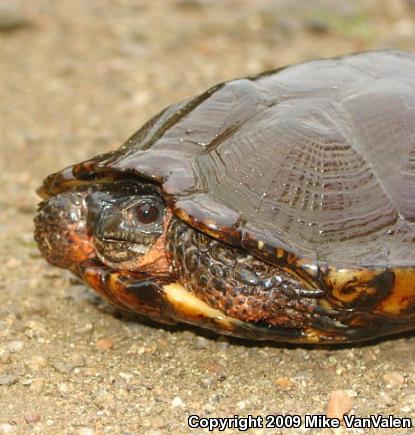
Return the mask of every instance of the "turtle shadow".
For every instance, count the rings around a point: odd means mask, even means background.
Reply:
[[[415,337],[415,331],[409,331],[392,334],[363,341],[344,343],[323,344],[284,342],[278,342],[270,340],[257,340],[221,334],[217,332],[193,325],[182,323],[171,325],[160,323],[144,316],[122,310],[115,307],[103,300],[101,301],[106,305],[105,309],[99,308],[107,313],[111,311],[113,316],[121,321],[125,321],[135,325],[143,325],[155,331],[160,330],[173,334],[180,334],[186,332],[190,332],[196,337],[201,337],[213,343],[217,343],[221,341],[227,342],[233,346],[248,348],[267,348],[285,350],[290,349],[294,350],[299,349],[307,350],[336,351],[341,351],[349,349],[363,348],[369,348],[384,343],[402,339],[409,339]]]

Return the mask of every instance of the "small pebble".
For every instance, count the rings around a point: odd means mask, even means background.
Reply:
[[[1,375],[0,378],[0,386],[9,386],[14,384],[17,382],[18,378],[17,376],[11,374],[7,374],[5,375]]]
[[[330,393],[329,401],[327,405],[326,413],[327,417],[332,418],[337,418],[342,421],[343,415],[348,413],[352,409],[353,405],[352,399],[347,391],[343,390],[335,390]]]
[[[226,337],[222,336],[218,338],[217,343],[218,349],[222,351],[226,350],[229,348],[230,344]]]
[[[219,373],[218,371],[217,377],[218,381],[222,382],[226,380],[227,378],[227,377],[226,373],[225,373],[221,371]]]
[[[174,408],[182,407],[183,408],[185,407],[185,403],[183,401],[180,397],[176,396],[172,401],[171,403],[171,407]]]
[[[45,383],[45,380],[41,378],[37,378],[33,379],[29,387],[29,390],[33,393],[40,393],[43,391]]]
[[[115,402],[114,396],[111,394],[107,392],[103,392],[94,400],[94,404],[98,406],[100,408],[109,408],[113,406]]]
[[[92,428],[84,427],[78,431],[78,434],[81,435],[95,435],[96,433]]]
[[[415,391],[412,389],[408,389],[405,393],[403,397],[401,402],[402,404],[407,403],[412,405],[415,410]]]
[[[8,423],[1,423],[0,426],[0,435],[6,435],[15,432],[16,428],[16,426],[14,426]]]
[[[9,364],[10,362],[10,354],[8,350],[4,349],[0,349],[0,364]]]
[[[379,391],[377,400],[379,405],[382,406],[390,406],[394,404],[395,402],[395,401],[392,396],[388,393],[384,391]]]
[[[221,396],[217,394],[214,394],[209,397],[209,402],[212,404],[216,404],[220,402],[221,398]]]
[[[82,367],[85,366],[85,361],[84,357],[80,354],[75,354],[66,360],[59,360],[52,362],[52,366],[58,371],[61,373],[69,373],[78,367]]]
[[[87,323],[77,329],[77,332],[81,334],[84,334],[92,332],[94,328],[92,323]]]
[[[240,401],[236,403],[236,406],[241,410],[245,409],[247,405],[246,401]]]
[[[405,383],[405,379],[401,373],[396,371],[390,371],[392,372],[385,373],[383,376],[384,380],[387,382],[389,387],[397,387],[402,385]]]
[[[209,374],[204,374],[199,378],[199,382],[202,387],[210,387],[214,384],[216,380],[215,377]]]
[[[67,383],[59,383],[57,387],[58,391],[63,394],[67,394],[71,389],[70,385]]]
[[[102,351],[106,351],[112,348],[113,346],[113,341],[109,338],[102,338],[98,340],[97,340],[95,344],[96,349]]]
[[[294,388],[295,386],[295,382],[288,378],[278,378],[276,381],[277,386],[282,390],[290,390]]]
[[[4,265],[4,266],[6,270],[10,270],[18,268],[21,266],[21,260],[13,257],[8,259]],[[0,7],[0,28],[1,30],[1,26],[2,12],[4,12],[3,8]]]
[[[17,317],[13,314],[8,314],[5,319],[5,323],[10,326],[14,324],[17,320]]]
[[[35,423],[39,421],[40,420],[40,416],[39,414],[32,411],[29,411],[24,414],[24,418],[26,422],[26,423],[30,424],[31,423]]]
[[[32,320],[30,320],[25,323],[25,327],[27,328],[25,331],[25,335],[30,338],[37,337],[45,334],[46,333],[46,329],[44,325],[40,322]]]
[[[306,21],[305,25],[308,30],[314,33],[327,33],[330,29],[330,23],[322,19],[311,19],[307,21]]]
[[[75,367],[71,364],[65,361],[53,361],[51,365],[56,370],[61,373],[65,373],[63,374],[70,373],[74,368]]]
[[[208,348],[209,344],[208,340],[206,338],[198,336],[193,342],[193,348],[199,350],[205,349]]]
[[[16,353],[22,351],[24,348],[24,342],[19,340],[17,340],[9,343],[8,347],[10,352],[12,353]]]
[[[119,374],[120,378],[121,378],[127,382],[129,382],[133,379],[134,375],[130,373],[126,372],[120,372]]]
[[[78,353],[74,353],[76,354],[71,355],[68,361],[74,368],[80,367],[84,367],[86,365],[85,358],[82,354]]]
[[[47,366],[47,362],[46,358],[43,357],[38,355],[36,355],[32,357],[26,364],[29,369],[35,370],[39,370],[46,367]]]

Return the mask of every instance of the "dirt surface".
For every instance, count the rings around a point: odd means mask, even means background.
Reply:
[[[111,308],[65,272],[48,266],[40,257],[32,239],[32,221],[38,199],[34,192],[44,176],[62,167],[119,146],[141,124],[168,104],[195,94],[220,81],[282,66],[289,63],[372,48],[396,47],[415,50],[415,1],[405,1],[263,0],[259,1],[187,0],[157,1],[135,0],[32,0],[28,2],[0,1],[0,153],[0,434],[15,433],[66,434],[145,434],[188,433],[187,419],[190,414],[210,416],[325,413],[330,401],[331,412],[339,413],[339,406],[333,408],[337,389],[342,391],[340,404],[358,416],[381,414],[415,418],[415,337],[411,335],[354,347],[323,349],[252,343],[221,338],[186,327],[168,329],[140,322]],[[256,433],[332,433],[332,430],[310,430],[260,430]],[[371,433],[411,434],[415,429],[389,430]],[[343,426],[333,433],[370,433],[363,429],[347,430]],[[192,433],[206,433],[201,428]]]

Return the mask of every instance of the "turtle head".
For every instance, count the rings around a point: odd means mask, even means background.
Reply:
[[[171,215],[166,208],[158,187],[154,184],[143,182],[134,182],[120,181],[108,184],[85,186],[55,194],[41,203],[35,221],[35,238],[42,253],[51,264],[64,268],[73,269],[79,263],[85,260],[96,258],[106,266],[120,270],[152,274],[168,274],[168,267],[165,249],[165,234]]]

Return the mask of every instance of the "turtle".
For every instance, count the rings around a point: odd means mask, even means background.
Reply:
[[[186,323],[237,337],[285,342],[326,344],[356,342],[415,329],[415,53],[391,50],[349,54],[334,58],[311,60],[213,86],[202,94],[171,105],[142,126],[117,150],[107,152],[49,175],[37,192],[42,198],[35,219],[35,239],[42,254],[51,265],[66,268],[118,307],[166,324]]]

